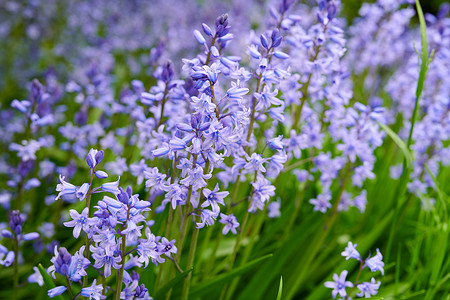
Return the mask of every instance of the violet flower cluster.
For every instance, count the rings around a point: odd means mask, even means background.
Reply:
[[[359,261],[360,263],[359,271],[355,282],[349,281],[346,280],[348,274],[347,270],[342,271],[340,275],[336,274],[333,275],[333,281],[328,281],[324,283],[325,287],[333,289],[332,294],[334,300],[338,294],[343,299],[351,299],[349,297],[354,288],[358,288],[360,292],[356,293],[356,297],[363,297],[368,298],[377,295],[381,282],[372,277],[370,282],[359,282],[359,280],[362,270],[367,267],[372,272],[382,271],[381,272],[384,276],[384,262],[382,261],[383,257],[378,248],[377,253],[373,257],[369,257],[364,260],[356,249],[356,245],[349,241],[347,246],[341,254],[346,260],[355,259]],[[348,294],[346,288],[352,288]]]
[[[269,10],[261,9],[260,1],[231,1],[232,5],[207,1],[202,5],[194,1],[119,1],[115,6],[109,1],[68,1],[67,7],[52,1],[23,3],[8,1],[5,13],[0,10],[0,38],[14,34],[24,22],[24,52],[34,56],[37,62],[54,59],[57,63],[34,79],[39,63],[23,68],[23,60],[4,50],[10,58],[15,80],[27,88],[28,96],[19,95],[0,108],[0,141],[6,150],[0,155],[0,175],[7,179],[0,186],[0,206],[9,213],[9,224],[1,225],[0,265],[17,268],[27,259],[20,254],[25,241],[31,241],[34,252],[48,258],[41,262],[58,286],[46,290],[50,298],[64,293],[74,298],[104,299],[113,295],[117,299],[149,299],[152,292],[144,285],[143,272],[151,273],[158,288],[176,276],[206,262],[198,258],[197,241],[203,239],[206,246],[214,232],[218,232],[217,246],[212,247],[211,257],[217,257],[222,240],[234,243],[229,257],[217,272],[232,269],[238,256],[244,264],[262,227],[284,213],[292,213],[293,220],[284,230],[289,233],[301,210],[325,219],[330,228],[337,214],[364,214],[368,200],[368,182],[376,177],[374,170],[382,155],[376,155],[387,138],[382,125],[402,126],[398,135],[405,140],[410,132],[420,60],[414,47],[419,48],[420,31],[409,22],[416,15],[411,1],[380,0],[362,5],[358,17],[350,27],[341,17],[341,0],[320,0],[301,3],[291,0],[270,1]],[[432,207],[435,185],[427,169],[435,176],[450,163],[450,89],[450,29],[449,6],[444,4],[436,16],[426,15],[427,28],[433,53],[412,139],[413,164],[407,191]],[[358,298],[377,294],[381,282],[348,282],[346,270],[324,285],[333,289],[332,296],[349,299],[346,288],[359,288]],[[343,255],[360,261],[360,273],[365,268],[384,273],[381,253],[363,260],[350,242]],[[52,213],[36,220],[39,233],[22,233],[22,226],[26,218],[36,216],[44,205]],[[37,265],[27,273],[28,281],[43,285],[43,275]],[[202,273],[195,269],[184,276],[182,298],[187,299],[191,277]],[[57,31],[52,15],[66,15],[67,26]],[[279,197],[283,188],[282,180],[297,191],[288,199]],[[392,178],[398,178],[402,172],[400,164],[391,167]],[[59,232],[72,233],[73,243],[60,237]],[[240,251],[245,241],[247,247],[242,256]],[[36,43],[50,48],[36,49]],[[55,43],[46,43],[55,36]]]

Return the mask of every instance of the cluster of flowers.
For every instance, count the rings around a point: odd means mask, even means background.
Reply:
[[[361,257],[359,253],[356,249],[356,245],[349,241],[347,246],[341,254],[343,256],[348,260],[351,258],[360,261],[360,267],[355,283],[345,280],[348,274],[347,270],[342,271],[340,275],[334,274],[333,277],[333,281],[329,281],[325,282],[325,287],[333,289],[332,296],[335,299],[338,294],[344,299],[351,299],[347,296],[352,293],[347,294],[346,289],[348,287],[352,289],[356,287],[361,291],[355,295],[358,297],[362,297],[369,298],[376,295],[380,286],[380,281],[376,282],[375,278],[372,277],[370,282],[366,282],[358,283],[362,271],[365,267],[369,268],[371,272],[381,271],[382,275],[384,275],[384,262],[382,261],[383,257],[378,248],[377,250],[377,254],[364,260]]]
[[[98,0],[94,6],[89,2],[73,3],[70,21],[96,48],[86,47],[76,55],[63,42],[60,47],[70,58],[74,71],[64,79],[51,70],[43,75],[45,85],[35,79],[30,83],[28,100],[12,100],[11,109],[1,109],[0,141],[11,150],[0,157],[0,173],[9,179],[0,193],[0,204],[7,210],[15,208],[27,213],[36,211],[36,204],[25,201],[27,194],[38,188],[46,193],[45,203],[57,211],[57,221],[41,224],[41,235],[16,231],[21,214],[11,213],[11,232],[4,230],[3,236],[17,241],[35,240],[35,252],[43,251],[44,241],[54,257],[49,271],[67,278],[67,284],[48,291],[51,297],[70,291],[72,283],[83,281],[81,295],[102,299],[111,289],[122,299],[145,299],[150,296],[133,269],[172,260],[177,267],[190,223],[198,230],[220,222],[222,234],[245,235],[248,215],[263,212],[271,218],[279,216],[286,202],[274,201],[277,177],[290,171],[290,180],[301,189],[312,187],[309,209],[325,214],[355,210],[364,213],[367,204],[365,182],[374,178],[375,150],[383,144],[385,134],[379,124],[394,124],[401,116],[407,135],[413,108],[418,59],[410,41],[418,38],[418,31],[408,27],[414,12],[408,1],[381,0],[372,4],[364,4],[346,40],[346,24],[338,15],[342,4],[337,0],[319,0],[312,6],[282,0],[271,8],[269,16],[258,18],[268,24],[259,34],[250,29],[250,21],[232,11],[216,18],[212,26],[204,23],[194,31],[178,22],[191,22],[198,6],[161,1],[163,7],[177,7],[183,18],[167,18],[169,23],[153,23],[175,29],[166,40],[153,36],[164,30],[154,29],[150,35],[142,24],[154,19],[153,14],[171,10],[151,10],[143,0],[103,10],[110,2]],[[448,7],[444,5],[437,17],[427,16],[435,63],[431,63],[421,108],[422,118],[417,123],[412,146],[416,156],[410,191],[423,195],[433,184],[425,166],[437,175],[441,164],[448,165],[450,115],[448,73],[450,41]],[[64,205],[75,207],[78,200],[87,202],[83,210],[70,209],[71,220],[62,219],[65,227],[73,227],[73,237],[86,236],[86,244],[71,254],[52,237]],[[140,52],[127,60],[132,76],[147,80],[133,80],[126,86],[116,87],[115,55],[121,51]],[[163,235],[176,235],[177,242],[152,234],[152,214],[168,211],[167,224],[180,224],[180,233],[168,231]],[[117,269],[117,286],[112,288],[95,280],[87,287],[87,270],[90,265],[105,280]],[[351,74],[364,74],[366,98],[354,99]],[[109,175],[120,176],[134,188],[119,189],[119,180],[95,185],[94,181],[106,179]],[[0,259],[3,265],[9,266],[20,251],[8,251],[2,245]],[[85,157],[91,176],[77,186],[69,182],[80,182],[78,170],[87,168],[76,163]],[[385,89],[392,99],[392,109],[386,109],[379,94]],[[388,81],[380,70],[399,65]],[[28,280],[43,284],[39,272],[35,272]],[[346,298],[344,272],[344,289],[338,288],[334,293]],[[374,258],[361,261],[362,267],[374,265]],[[8,11],[19,11],[23,6],[8,4]],[[250,1],[244,9],[260,14]],[[369,283],[358,285],[364,295],[369,289]],[[105,171],[95,169],[105,156]],[[94,203],[92,195],[108,193]],[[58,180],[57,195],[49,188]],[[109,30],[103,35],[97,34],[103,26]],[[194,37],[185,42],[186,30]],[[82,21],[81,16],[89,16],[92,22]],[[29,29],[31,35],[38,37],[35,29]],[[244,195],[245,184],[251,188]],[[335,194],[337,184],[341,190]]]

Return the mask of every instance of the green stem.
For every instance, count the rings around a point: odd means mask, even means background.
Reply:
[[[360,266],[359,271],[357,275],[356,279],[352,288],[344,299],[345,300],[347,300],[349,295],[351,295],[355,288],[356,288],[359,281],[359,279],[363,269],[363,263],[364,262],[360,261]]]
[[[126,235],[122,235],[121,254],[121,262],[122,264],[117,276],[116,289],[115,300],[120,300],[120,296],[122,285],[124,269],[125,264],[126,248]],[[129,220],[130,210],[130,208],[128,208],[127,213],[127,220]],[[128,225],[124,228],[126,229]]]
[[[69,298],[72,300],[73,300],[73,293],[72,295],[71,285],[68,277],[66,276],[67,289],[69,294]]]
[[[14,299],[18,299],[18,284],[19,280],[18,273],[18,240],[16,235],[14,235],[14,254],[15,252],[14,261],[14,273],[13,277],[14,287]]]
[[[301,285],[307,274],[307,272],[311,263],[320,249],[328,233],[336,220],[338,209],[339,204],[342,198],[343,193],[350,178],[351,172],[351,164],[347,163],[344,169],[344,178],[339,191],[331,213],[328,220],[325,223],[324,229],[321,235],[311,242],[311,251],[307,251],[308,255],[304,259],[301,264],[302,266],[302,270],[295,279],[294,282],[293,288],[289,289],[286,296],[286,299],[292,299],[297,289],[297,287]]]
[[[188,257],[187,270],[191,269],[193,266],[195,253],[196,251],[199,229],[195,227],[194,228],[192,234],[192,238]],[[182,293],[182,300],[187,300],[188,298],[192,273],[193,272],[189,272],[184,282]]]

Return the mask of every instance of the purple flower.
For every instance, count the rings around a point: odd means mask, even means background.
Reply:
[[[120,193],[119,189],[118,188],[120,177],[119,175],[118,181],[105,183],[101,185],[101,189],[105,192],[109,192],[116,195]]]
[[[217,219],[218,214],[216,214],[212,211],[205,209],[201,211],[201,221],[200,223],[196,223],[198,229],[202,228],[206,225],[209,226],[214,224],[216,217]]]
[[[55,201],[59,199],[62,196],[66,195],[75,194],[77,191],[77,187],[68,182],[64,181],[65,177],[61,175],[59,175],[60,184],[59,182],[58,186],[57,184],[56,191],[59,191],[59,193],[55,199]]]
[[[356,249],[357,244],[353,244],[353,243],[349,241],[347,246],[343,252],[342,251],[341,255],[346,257],[346,260],[353,258],[359,260],[361,259],[359,252]]]
[[[263,159],[260,154],[254,153],[248,159],[248,163],[246,164],[244,168],[252,172],[258,171],[263,173],[267,171],[266,170],[263,165],[266,161],[266,159]]]
[[[88,165],[91,169],[94,169],[102,160],[104,156],[104,151],[102,150],[99,151],[91,148],[86,157],[86,161]]]
[[[104,266],[104,273],[105,277],[109,277],[111,274],[111,267],[118,269],[122,268],[120,264],[122,258],[116,253],[115,249],[116,245],[105,244],[103,248],[101,244],[97,247],[91,245],[89,250],[93,253],[92,256],[95,261],[94,267],[98,269]]]
[[[49,290],[48,291],[48,296],[51,298],[58,296],[65,292],[67,289],[67,287],[65,286],[58,286]]]
[[[174,246],[175,240],[175,239],[168,241],[168,239],[164,237],[163,237],[160,244],[158,245],[158,249],[161,254],[165,254],[168,257],[170,257],[170,253],[176,254],[177,253],[177,249],[175,245]]]
[[[72,209],[69,212],[73,220],[68,222],[63,223],[67,227],[74,227],[73,234],[74,238],[78,238],[82,228],[84,232],[88,232],[89,228],[88,210],[87,206],[86,209],[85,207],[80,215],[76,210]]]
[[[237,234],[236,229],[237,228],[239,227],[239,223],[238,223],[236,218],[233,214],[227,215],[226,215],[222,213],[220,215],[221,219],[219,221],[220,223],[225,224],[225,225],[222,231],[223,235],[226,235],[231,229],[231,231],[233,234]]]
[[[225,191],[221,192],[217,192],[219,191],[219,186],[217,183],[215,187],[212,191],[207,188],[203,188],[203,194],[206,198],[206,201],[200,206],[204,208],[210,206],[211,204],[212,210],[215,214],[220,212],[220,208],[218,204],[225,205],[224,200],[225,197],[229,195],[229,192]]]
[[[356,296],[361,297],[369,298],[377,294],[381,283],[379,282],[380,281],[376,282],[374,277],[373,279],[372,277],[371,282],[364,282],[360,284],[357,285],[357,288],[360,289],[361,292],[356,294]]]
[[[384,263],[382,260],[383,257],[381,253],[377,247],[377,253],[374,257],[366,259],[365,263],[369,268],[372,272],[381,271],[381,272],[384,276]]]
[[[342,271],[340,277],[336,274],[333,275],[333,280],[335,281],[328,281],[324,283],[325,287],[333,289],[332,293],[332,297],[336,299],[338,292],[340,296],[344,298],[348,295],[345,289],[347,287],[353,287],[353,285],[350,281],[346,281],[346,277],[349,271],[345,270],[343,271]]]
[[[280,202],[271,202],[268,206],[268,217],[271,218],[276,218],[280,216],[281,215],[280,208]]]
[[[101,284],[97,285],[96,283],[96,279],[94,279],[92,284],[90,287],[86,287],[81,289],[81,295],[85,297],[88,297],[90,300],[95,299],[95,300],[106,299],[106,295],[102,295],[103,286]]]
[[[36,283],[40,286],[43,286],[44,283],[43,278],[39,271],[37,267],[33,267],[34,273],[29,276],[27,280],[30,283]]]
[[[309,202],[314,205],[314,211],[319,211],[323,213],[324,213],[328,210],[327,209],[332,207],[331,202],[330,204],[331,196],[329,193],[321,193],[323,194],[319,194],[317,198],[313,199],[312,198]]]
[[[193,169],[191,169],[187,170],[188,174],[187,173],[187,177],[180,181],[180,183],[186,186],[192,186],[194,190],[201,188],[206,186],[206,182],[205,179],[210,179],[212,175],[213,174],[203,174],[203,168],[200,166],[198,166]]]

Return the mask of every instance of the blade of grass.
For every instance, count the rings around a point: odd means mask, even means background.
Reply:
[[[283,279],[281,275],[280,280],[280,282],[278,292],[276,300],[277,298],[277,300],[281,300],[282,295],[283,283]]]
[[[272,254],[269,254],[254,260],[241,267],[236,268],[224,274],[219,275],[207,282],[201,283],[196,285],[192,287],[189,295],[191,299],[192,298],[199,297],[211,291],[212,290],[216,289],[220,290],[223,284],[231,280],[235,277],[239,275],[247,272],[263,261],[272,257]]]
[[[45,269],[42,265],[43,264],[39,264],[38,267],[38,269],[40,273],[43,278],[44,283],[48,289],[51,289],[55,287],[56,286],[52,279],[47,273]],[[56,297],[56,299],[63,300],[64,300],[64,297],[63,297],[60,295]]]
[[[161,299],[163,299],[169,290],[176,286],[178,283],[182,282],[186,275],[193,271],[193,268],[190,269],[185,271],[179,274],[174,278],[157,291],[156,295],[154,297],[156,300]]]

